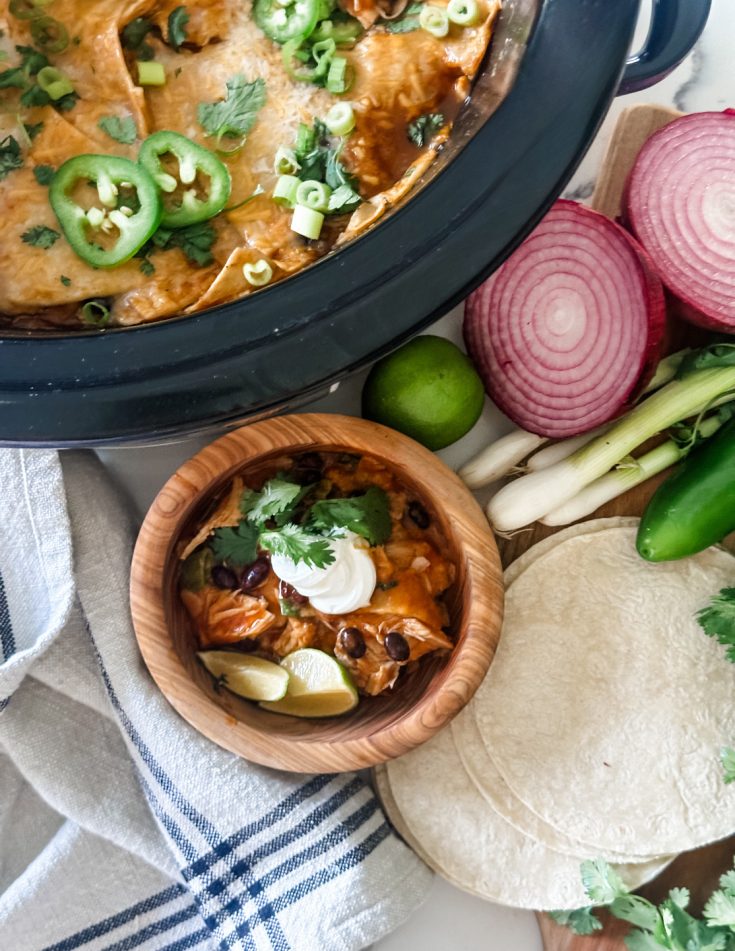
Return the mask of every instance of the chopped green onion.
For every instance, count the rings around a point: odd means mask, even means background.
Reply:
[[[99,327],[103,327],[107,325],[110,317],[110,309],[102,302],[93,300],[85,303],[81,309],[81,319],[86,324]]]
[[[328,185],[314,180],[307,180],[300,183],[296,192],[296,204],[312,209],[319,212],[326,212],[329,204],[329,200],[332,190]]]
[[[449,29],[449,19],[445,9],[428,4],[424,4],[419,16],[419,24],[422,28],[436,37],[441,38],[447,36]]]
[[[51,17],[45,15],[34,18],[31,22],[31,34],[36,44],[43,52],[60,53],[67,49],[69,42],[69,37],[67,29],[63,24]]]
[[[710,406],[724,394],[730,394],[735,388],[735,366],[697,370],[684,379],[674,380],[641,402],[625,415],[616,420],[606,432],[567,458],[539,471],[530,472],[500,489],[492,498],[487,510],[491,521],[499,531],[513,531],[547,515],[577,495],[586,485],[608,472],[647,439],[677,422],[699,413]]]
[[[137,61],[138,81],[139,85],[146,86],[163,86],[166,81],[165,71],[164,67],[161,63],[153,61]]]
[[[280,175],[294,175],[301,167],[294,150],[282,146],[277,149],[274,160],[274,171]]]
[[[324,122],[327,127],[334,135],[343,136],[347,135],[355,128],[355,118],[352,106],[346,102],[339,102],[330,108],[324,118]]]
[[[330,63],[336,51],[336,44],[333,39],[329,38],[316,42],[311,47],[311,55],[316,64],[315,71],[315,76],[320,77],[326,75]]]
[[[62,71],[50,66],[45,66],[37,73],[37,79],[39,87],[45,91],[52,100],[56,101],[60,99],[64,96],[74,92],[74,87],[70,80]]]
[[[273,199],[277,204],[289,207],[293,207],[296,203],[296,194],[301,181],[296,176],[290,175],[281,175],[277,181],[272,195]]]
[[[246,280],[253,286],[258,287],[263,286],[269,283],[273,276],[273,269],[267,260],[262,258],[254,263],[246,263],[243,267],[243,274]]]
[[[291,224],[291,230],[305,238],[314,240],[318,238],[321,232],[324,220],[324,215],[320,212],[302,205],[297,204],[294,208]]]
[[[333,22],[329,18],[318,23],[316,27],[311,33],[310,38],[312,41],[317,42],[329,38],[333,38],[334,26]]]
[[[449,21],[458,25],[467,27],[476,24],[480,17],[480,12],[477,0],[449,0],[447,7],[447,14]]]
[[[331,61],[325,84],[328,91],[334,94],[341,94],[348,91],[351,87],[354,80],[354,71],[345,58],[335,56]]]

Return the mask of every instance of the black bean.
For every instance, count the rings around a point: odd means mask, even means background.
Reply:
[[[296,462],[296,466],[300,468],[313,469],[322,469],[322,458],[318,452],[306,452],[297,457]]]
[[[295,604],[304,604],[308,602],[308,597],[301,594],[291,585],[283,581],[280,581],[279,586],[279,598],[283,600],[289,601]]]
[[[263,584],[267,578],[269,573],[270,567],[269,561],[264,558],[259,558],[254,562],[243,570],[240,581],[240,586],[243,591],[251,591]]]
[[[360,630],[355,627],[349,627],[340,631],[339,636],[340,645],[346,654],[353,659],[358,659],[366,653],[366,646],[364,638]]]
[[[427,529],[431,522],[431,518],[425,508],[418,501],[412,501],[408,507],[408,517],[421,529]]]
[[[212,569],[211,573],[212,581],[218,588],[225,589],[236,589],[239,585],[237,574],[232,569],[224,565],[215,565]]]
[[[397,662],[404,662],[408,660],[410,655],[410,650],[407,640],[398,632],[392,631],[385,636],[384,643],[385,649],[389,657]]]

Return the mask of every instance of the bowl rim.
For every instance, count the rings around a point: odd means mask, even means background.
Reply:
[[[499,639],[503,601],[502,571],[497,546],[483,511],[459,478],[429,450],[393,430],[358,418],[328,414],[300,414],[273,418],[242,427],[215,440],[179,467],[158,493],[145,517],[133,553],[130,583],[130,604],[136,638],[146,666],[165,698],[191,726],[225,749],[261,765],[299,772],[338,772],[369,767],[402,754],[430,738],[467,704],[490,666]],[[391,467],[400,459],[411,459],[411,468],[420,472],[426,498],[445,513],[465,566],[461,616],[462,642],[456,645],[438,688],[426,690],[402,715],[367,735],[336,740],[308,739],[275,733],[263,744],[264,729],[238,720],[199,689],[173,645],[166,618],[166,570],[179,532],[195,505],[227,477],[274,451],[307,450],[318,445],[373,455]]]

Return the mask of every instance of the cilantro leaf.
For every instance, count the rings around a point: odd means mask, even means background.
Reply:
[[[328,212],[332,213],[352,211],[362,200],[359,194],[353,188],[346,184],[341,184],[332,193],[329,198],[328,205]]]
[[[21,66],[16,66],[0,72],[0,88],[14,88],[25,89],[28,84],[28,79],[27,75]]]
[[[44,123],[42,121],[37,123],[32,124],[28,123],[24,124],[24,128],[30,140],[34,140],[37,135],[42,131]]]
[[[287,524],[277,530],[263,532],[260,536],[260,546],[274,554],[285,556],[295,562],[303,562],[308,566],[323,568],[335,562],[335,556],[328,540],[309,533],[300,526],[293,524]]]
[[[720,758],[724,773],[723,778],[725,784],[729,784],[735,781],[735,749],[728,747],[723,747],[720,752]]]
[[[578,935],[585,936],[593,934],[594,932],[602,929],[602,924],[594,912],[594,906],[587,907],[566,911],[555,911],[549,912],[549,916],[559,925],[569,927],[572,932]]]
[[[298,139],[295,149],[300,168],[297,174],[302,181],[314,180],[326,183],[333,190],[328,210],[333,213],[341,213],[353,210],[362,200],[358,192],[358,179],[348,171],[340,160],[342,141],[337,137],[332,136],[324,123],[316,118],[312,129],[304,125],[300,126]]]
[[[20,146],[16,139],[11,134],[0,142],[0,182],[12,171],[23,166],[23,159]]]
[[[126,116],[122,118],[112,115],[102,116],[98,122],[98,127],[114,140],[123,144],[133,144],[137,137],[137,130],[135,122],[132,116]]]
[[[687,353],[677,369],[676,379],[682,379],[699,370],[710,368],[733,366],[735,362],[735,343],[720,341]]]
[[[159,228],[151,239],[152,245],[163,251],[175,248],[180,248],[190,261],[201,266],[207,266],[213,263],[214,258],[210,250],[216,239],[216,231],[209,221],[205,221],[174,230]],[[139,253],[141,257],[146,257],[145,248]]]
[[[39,225],[31,228],[21,235],[21,240],[27,244],[44,250],[52,247],[61,236],[60,233],[44,225]]]
[[[148,277],[152,276],[155,272],[155,266],[146,256],[141,262],[139,269],[144,275]]]
[[[684,911],[687,908],[690,900],[690,893],[688,889],[684,887],[679,887],[671,889],[666,900],[667,905],[670,904],[675,904]]]
[[[212,547],[215,557],[219,561],[224,561],[240,567],[251,563],[257,559],[258,539],[258,528],[243,520],[236,528],[219,528],[214,531],[212,541]]]
[[[309,527],[319,531],[332,533],[336,530],[348,530],[360,535],[374,545],[382,544],[390,538],[391,528],[390,506],[387,494],[377,486],[371,486],[364,495],[347,499],[326,499],[318,501],[311,507],[309,515]]]
[[[385,25],[387,32],[397,34],[411,32],[416,30],[420,27],[419,18],[423,3],[411,3],[406,8],[402,16],[393,20],[387,21]]]
[[[270,519],[280,515],[291,515],[296,503],[305,495],[303,486],[278,478],[274,478],[265,483],[261,492],[245,491],[241,502],[241,510],[250,522],[260,526]]]
[[[584,861],[581,866],[581,877],[584,888],[591,901],[598,904],[611,904],[616,898],[628,894],[628,890],[617,872],[606,862],[602,859]]]
[[[33,47],[21,45],[16,45],[16,51],[21,55],[21,67],[29,76],[36,76],[41,69],[51,64],[46,55]]]
[[[136,17],[123,28],[120,36],[122,46],[133,53],[138,60],[151,60],[155,54],[153,47],[145,41],[148,35],[153,29],[153,23],[145,17]]]
[[[719,881],[720,889],[731,895],[735,895],[735,869],[730,869],[721,876]]]
[[[659,920],[659,915],[655,906],[650,902],[639,896],[625,894],[615,898],[610,907],[611,913],[618,918],[646,930],[653,931]]]
[[[72,279],[65,275],[61,275],[60,277],[60,281],[64,286],[69,287],[72,283]]]
[[[445,123],[445,119],[442,113],[432,113],[421,116],[407,125],[407,135],[409,140],[420,149],[431,139],[434,134],[440,130]]]
[[[626,936],[624,940],[626,948],[630,951],[660,951],[661,948],[669,948],[668,944],[662,945],[652,936],[642,931],[636,930]]]
[[[182,44],[186,42],[187,37],[186,26],[190,19],[190,17],[184,5],[175,8],[169,15],[168,20],[168,43],[172,48],[178,52]]]
[[[711,895],[704,908],[703,915],[709,925],[717,927],[724,927],[735,929],[735,895],[726,892],[722,890],[717,890]]]
[[[49,165],[42,164],[35,167],[34,166],[33,173],[36,180],[40,185],[49,185],[53,179],[55,174],[55,169]]]
[[[723,588],[718,595],[712,598],[708,606],[699,611],[696,616],[698,623],[709,637],[715,637],[720,644],[727,647],[726,656],[731,662],[735,663],[735,588]]]
[[[197,112],[199,122],[207,135],[211,136],[244,137],[250,131],[256,120],[259,110],[264,106],[266,96],[264,79],[259,78],[252,82],[248,82],[243,75],[236,75],[226,83],[226,99],[213,103],[199,103]]]

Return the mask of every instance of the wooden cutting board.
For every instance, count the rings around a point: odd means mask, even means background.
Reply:
[[[621,199],[626,178],[638,152],[649,136],[681,114],[667,108],[639,104],[622,113],[613,134],[591,203],[594,208],[614,218],[620,214]],[[719,875],[731,866],[735,847],[735,837],[681,855],[657,878],[640,892],[655,901],[661,901],[673,886],[687,886],[692,894],[692,910],[698,914],[707,897],[716,886]],[[590,937],[575,936],[567,929],[558,926],[545,914],[537,914],[545,951],[626,951],[623,939],[629,926],[606,915],[601,915],[605,923],[604,930]],[[634,489],[600,508],[591,518],[624,515],[640,515],[655,488],[665,474]],[[498,539],[502,560],[506,566],[534,544],[558,530],[535,524],[530,531],[521,531],[508,540]],[[699,332],[678,322],[674,316],[669,329],[673,350],[686,343],[696,343],[700,338]]]

